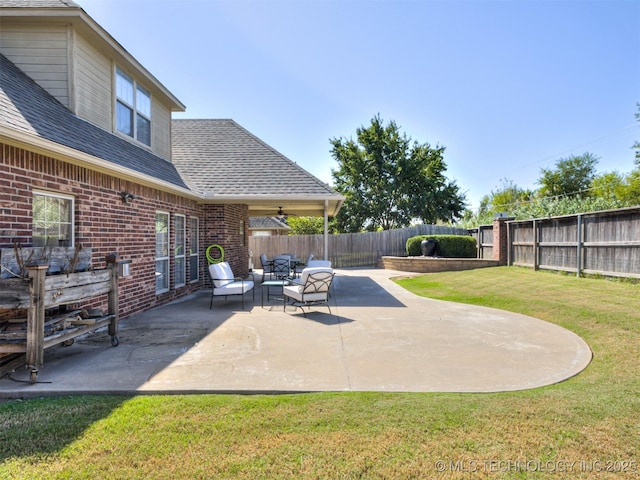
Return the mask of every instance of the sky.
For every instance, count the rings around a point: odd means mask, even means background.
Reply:
[[[553,168],[559,159],[588,152],[600,158],[597,171],[627,173],[634,168],[634,143],[640,140],[640,124],[635,117],[640,99],[640,0],[581,1],[461,0],[440,1],[324,0],[75,0],[80,6],[186,106],[186,112],[174,114],[174,118],[230,118],[321,180],[331,184],[337,164],[331,155],[331,139],[356,139],[357,128],[369,126],[374,116],[396,123],[402,133],[419,143],[445,147],[446,178],[454,180],[474,211],[481,199],[508,181],[534,190],[542,168]]]

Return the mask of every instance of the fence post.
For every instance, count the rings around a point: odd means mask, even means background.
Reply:
[[[534,265],[533,266],[534,270],[539,270],[539,258],[538,235],[538,228],[537,223],[534,218],[532,221],[532,228],[533,246],[532,244],[533,252],[533,261]]]
[[[119,310],[119,289],[118,280],[119,276],[118,271],[118,265],[117,254],[111,254],[106,257],[107,268],[110,270],[110,289],[108,293],[107,305],[108,307],[108,314],[113,316],[108,327],[108,334],[113,338],[118,334]]]
[[[28,311],[27,331],[26,354],[26,364],[33,368],[41,368],[44,362],[44,334],[45,312],[45,279],[46,271],[49,267],[47,263],[44,265],[37,265],[27,266],[29,276],[31,280],[30,285],[30,305]]]
[[[577,248],[576,257],[577,261],[576,270],[576,277],[580,277],[581,272],[582,268],[582,244],[583,240],[582,229],[582,214],[577,214]]]
[[[510,266],[512,265],[512,251],[513,247],[512,242],[511,225],[510,221],[509,223],[506,223],[507,235],[507,265]]]

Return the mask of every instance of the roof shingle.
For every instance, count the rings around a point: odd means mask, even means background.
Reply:
[[[255,196],[276,197],[283,194],[310,196],[340,197],[336,191],[230,119],[180,119],[172,121],[172,160],[193,187],[205,194],[229,197],[250,195]]]
[[[80,8],[80,6],[71,0],[0,0],[0,8]]]

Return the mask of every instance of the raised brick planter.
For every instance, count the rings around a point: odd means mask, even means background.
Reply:
[[[413,257],[405,257],[383,256],[382,261],[383,267],[387,269],[410,272],[423,273],[429,273],[449,271],[457,271],[498,266],[499,260],[478,259],[468,258],[445,258],[423,257],[419,256]]]

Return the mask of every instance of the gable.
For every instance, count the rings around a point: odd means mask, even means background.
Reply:
[[[8,141],[14,143],[16,137],[48,142],[70,148],[109,163],[113,169],[125,169],[133,175],[139,174],[149,179],[183,189],[188,188],[175,166],[150,152],[91,124],[77,117],[5,57],[0,54],[0,141]]]

